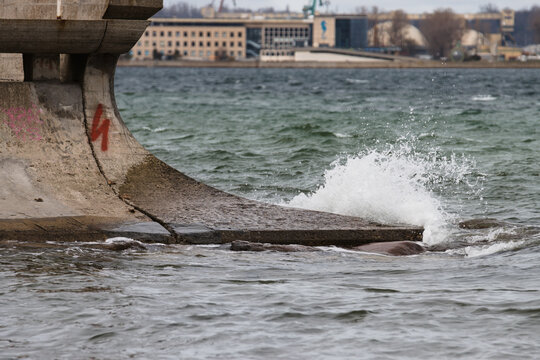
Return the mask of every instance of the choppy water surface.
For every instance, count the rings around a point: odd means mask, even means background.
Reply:
[[[397,258],[329,248],[307,253],[232,253],[224,247],[153,246],[146,250],[107,251],[84,244],[47,244],[43,246],[13,242],[0,246],[0,357],[61,358],[355,359],[360,358],[537,358],[540,351],[540,168],[539,164],[540,74],[534,70],[367,70],[149,69],[119,69],[117,75],[117,101],[123,117],[135,136],[154,154],[187,174],[226,191],[269,202],[361,216],[385,223],[407,223],[425,226],[424,242],[432,249],[424,255]],[[474,229],[461,229],[459,222],[476,219]]]

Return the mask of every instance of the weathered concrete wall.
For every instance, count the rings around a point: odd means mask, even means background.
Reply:
[[[23,81],[24,77],[23,68],[22,54],[12,54],[0,53],[0,82],[11,81]]]
[[[99,0],[62,0],[61,5],[59,10],[57,0],[0,0],[0,4],[3,5],[0,9],[0,19],[57,19],[58,9],[63,19],[78,20],[102,19],[108,5],[107,1]]]
[[[59,13],[62,19],[69,20],[92,20],[105,18],[110,19],[147,19],[161,9],[162,5],[162,0],[61,0],[59,9],[57,0],[0,0],[0,19],[56,19]]]
[[[0,82],[0,216],[0,238],[59,239],[84,239],[120,233],[149,241],[179,241],[195,243],[219,243],[241,240],[287,244],[355,246],[376,241],[421,240],[422,228],[383,226],[352,217],[282,207],[255,202],[225,193],[189,178],[155,158],[138,143],[122,121],[114,99],[114,72],[119,54],[132,46],[146,26],[145,18],[162,5],[160,0],[111,0],[109,9],[106,0],[84,3],[92,8],[74,15],[85,20],[51,20],[49,2],[35,0],[12,5],[17,16],[26,16],[21,9],[28,5],[28,18],[0,20],[0,29],[11,29],[11,36],[0,33],[0,52],[23,52],[24,82]]]
[[[129,51],[138,40],[146,28],[148,22],[144,20],[86,20],[82,21],[68,20],[54,20],[0,19],[0,41],[1,51],[5,53],[30,53],[39,54],[50,53],[57,54],[61,53],[70,54],[107,53],[121,54]],[[39,41],[35,41],[36,33],[36,27],[40,31]]]

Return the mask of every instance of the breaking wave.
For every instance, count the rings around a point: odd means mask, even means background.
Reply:
[[[472,163],[463,157],[459,158],[454,155],[447,157],[439,155],[436,151],[425,154],[417,154],[408,143],[389,147],[384,151],[372,150],[352,156],[347,156],[334,162],[324,175],[324,183],[310,194],[299,194],[288,203],[289,206],[361,217],[373,221],[386,224],[407,224],[425,227],[424,240],[429,245],[443,242],[448,239],[450,223],[457,216],[446,211],[444,204],[439,195],[445,188],[464,183],[468,186],[474,186],[467,183],[466,176],[471,173]]]
[[[493,101],[497,99],[497,98],[491,95],[485,95],[479,94],[481,95],[476,95],[471,98],[472,101]]]

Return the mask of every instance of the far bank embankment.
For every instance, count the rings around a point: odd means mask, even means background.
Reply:
[[[168,67],[191,68],[331,68],[344,69],[367,68],[411,68],[415,69],[428,68],[471,68],[475,69],[484,68],[488,69],[492,68],[496,69],[511,68],[519,69],[522,68],[540,68],[540,61],[534,62],[490,62],[484,61],[456,63],[452,62],[426,61],[407,61],[339,62],[317,62],[313,61],[291,62],[272,62],[250,61],[221,61],[223,62],[209,61],[177,60],[144,60],[140,61],[128,60],[120,60],[117,66],[132,67]]]

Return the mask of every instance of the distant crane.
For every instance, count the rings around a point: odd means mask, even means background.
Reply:
[[[218,11],[218,13],[221,13],[223,9],[224,1],[225,0],[220,0],[220,5]],[[233,4],[236,8],[236,0],[233,0]]]
[[[303,7],[303,11],[304,15],[306,18],[310,15],[314,16],[316,12],[317,2],[317,0],[313,0],[311,5],[306,5]],[[323,2],[323,0],[319,0],[318,2],[320,7],[324,6],[328,6],[330,3],[328,0]]]
[[[206,18],[212,18],[216,17],[216,11],[214,5],[216,0],[212,0],[208,5],[202,8],[201,9],[201,14]],[[224,8],[224,0],[220,0],[219,7],[217,13],[222,13]],[[236,0],[233,0],[233,4],[236,8]]]

